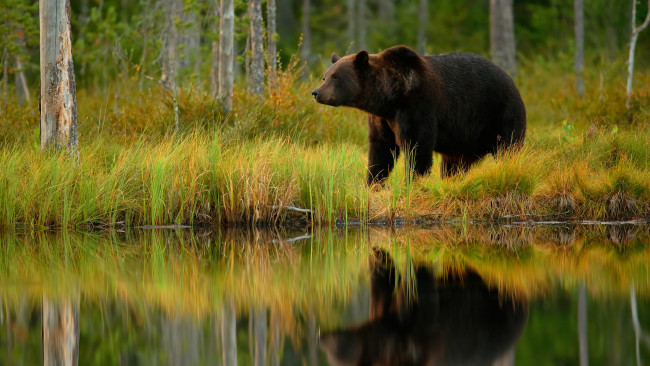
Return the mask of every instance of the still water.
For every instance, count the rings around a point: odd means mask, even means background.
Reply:
[[[0,365],[10,365],[340,365],[637,365],[650,362],[650,227],[629,225],[557,225],[525,227],[483,226],[383,229],[329,229],[301,232],[216,230],[133,230],[125,232],[0,234]]]

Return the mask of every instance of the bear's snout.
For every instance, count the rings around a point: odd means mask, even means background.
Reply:
[[[316,99],[317,99],[320,94],[320,93],[316,88],[313,92],[312,90],[312,93],[311,93],[315,100]]]

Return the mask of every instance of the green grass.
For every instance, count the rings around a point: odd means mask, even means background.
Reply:
[[[278,88],[261,100],[236,91],[233,113],[225,116],[212,96],[190,91],[180,92],[181,130],[175,131],[168,95],[155,88],[112,99],[79,91],[80,151],[76,161],[63,154],[41,153],[37,146],[37,106],[12,107],[0,117],[0,167],[0,228],[130,226],[172,224],[257,225],[280,225],[298,220],[314,225],[329,225],[338,220],[394,222],[401,217],[416,221],[494,220],[513,215],[552,215],[566,219],[646,219],[650,218],[650,78],[643,70],[638,72],[632,111],[625,110],[619,62],[585,70],[586,96],[578,97],[573,90],[572,74],[566,70],[565,60],[540,65],[524,61],[517,80],[527,106],[529,124],[526,142],[522,150],[485,158],[466,173],[444,181],[438,175],[439,157],[435,157],[431,175],[410,180],[405,178],[404,163],[400,160],[385,187],[366,188],[367,130],[364,114],[353,109],[328,107],[312,102],[309,92],[318,81],[300,82],[297,64],[293,64],[279,76]],[[312,215],[301,215],[285,208],[290,206],[312,210]]]

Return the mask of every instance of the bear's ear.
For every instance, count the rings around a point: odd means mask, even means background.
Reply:
[[[331,56],[331,60],[332,64],[336,63],[340,58],[334,51]]]
[[[369,56],[367,51],[363,50],[357,53],[354,58],[354,66],[360,69],[366,68],[369,64]]]

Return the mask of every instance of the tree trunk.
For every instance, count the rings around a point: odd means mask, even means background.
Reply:
[[[5,45],[2,56],[2,66],[3,70],[2,77],[2,102],[1,107],[5,109],[8,104],[8,85],[7,81],[8,77],[8,63],[9,55],[8,50],[6,44],[7,40],[5,35]]]
[[[417,43],[417,52],[422,55],[424,55],[426,51],[426,44],[427,40],[426,35],[426,31],[428,23],[428,0],[419,0],[418,22]]]
[[[66,148],[76,154],[78,144],[77,127],[77,112],[76,93],[70,25],[70,0],[41,0],[39,4],[40,32],[40,70],[41,74],[40,109],[40,132],[41,150],[53,145],[57,149]]]
[[[368,12],[366,0],[358,0],[358,27],[359,45],[360,49],[367,49],[367,16],[368,18],[367,12]]]
[[[516,76],[516,54],[514,28],[513,0],[490,0],[490,37],[491,55],[494,62],[512,75]]]
[[[232,111],[232,98],[234,78],[233,61],[234,63],[234,5],[233,0],[221,0],[221,7],[220,30],[219,45],[220,49],[219,54],[220,59],[219,64],[219,87],[218,98],[223,105],[226,112]]]
[[[234,304],[232,301],[227,301],[223,306],[221,334],[222,346],[222,362],[223,366],[237,366],[237,355],[236,322],[236,316]],[[229,0],[222,0],[227,1]]]
[[[218,93],[219,85],[219,42],[216,36],[211,43],[211,64],[210,71],[211,81],[210,92],[212,96],[217,97]],[[219,7],[217,2],[214,8],[213,14],[215,21],[213,25],[215,29],[215,33],[213,34],[218,34],[219,24]]]
[[[262,12],[261,5],[261,0],[249,0],[249,13],[251,26],[250,30],[251,38],[251,75],[251,92],[260,95],[264,93],[264,63],[263,40]]]
[[[16,92],[18,97],[18,101],[19,105],[23,105],[26,102],[28,105],[31,101],[28,86],[20,57],[17,56],[15,59],[15,68],[16,66],[15,74]]]
[[[647,27],[650,22],[650,0],[648,0],[648,12],[644,21],[638,28],[636,25],[636,0],[632,0],[632,29],[629,53],[628,64],[628,71],[626,91],[627,96],[626,101],[626,108],[629,110],[631,106],[631,97],[633,81],[634,63],[635,51],[636,45],[638,38],[639,33],[643,31]]]
[[[267,7],[267,48],[269,69],[268,82],[270,89],[275,89],[276,85],[277,61],[277,47],[276,43],[277,39],[276,28],[276,4],[275,0],[268,0]]]
[[[311,57],[311,27],[310,23],[311,1],[309,0],[303,0],[302,19],[302,31],[303,35],[301,51],[301,57],[304,62],[308,65]],[[307,73],[303,74],[306,78]]]
[[[79,345],[79,301],[78,297],[57,303],[53,303],[44,294],[43,298],[42,321],[42,334],[43,366],[76,366],[78,363]]]
[[[576,48],[575,53],[576,89],[579,96],[583,96],[584,94],[583,70],[584,66],[584,31],[583,0],[574,0],[575,34],[575,44]]]
[[[178,0],[166,0],[165,4],[167,19],[165,34],[165,41],[163,46],[162,63],[162,71],[161,80],[164,88],[172,92],[175,128],[179,129],[179,121],[177,95],[177,90],[176,75],[178,64],[177,54],[178,34],[175,21],[179,16],[179,7]]]
[[[348,27],[347,32],[348,30],[348,38],[350,46],[354,46],[356,42],[356,31],[355,26],[357,21],[355,8],[356,0],[347,0],[347,7]]]

